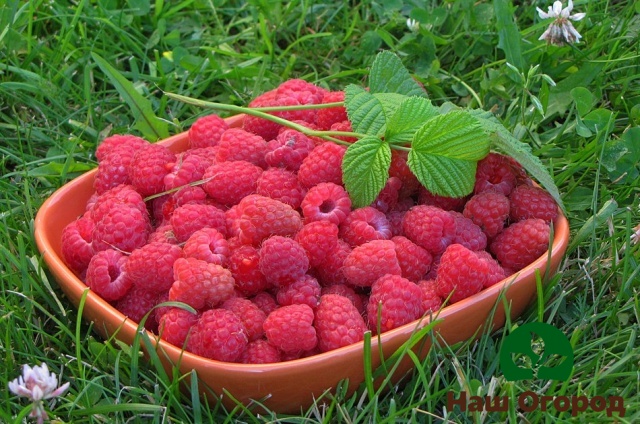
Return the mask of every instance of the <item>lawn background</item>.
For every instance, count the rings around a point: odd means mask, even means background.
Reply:
[[[7,1],[0,4],[0,377],[2,388],[19,375],[21,365],[45,363],[72,386],[66,396],[46,405],[59,422],[438,422],[561,422],[640,421],[638,390],[640,385],[638,343],[639,246],[631,243],[632,228],[640,223],[638,164],[640,160],[640,6],[638,1],[577,1],[575,11],[586,13],[586,18],[574,24],[584,39],[574,46],[553,46],[537,40],[549,22],[540,20],[534,7],[547,8],[546,2],[460,1],[248,1],[51,0]],[[140,126],[132,109],[116,89],[113,77],[97,64],[96,55],[103,58],[147,100],[170,134],[184,131],[206,111],[168,99],[162,91],[244,106],[250,99],[289,78],[301,78],[334,90],[362,81],[373,58],[382,48],[396,52],[438,105],[446,101],[493,111],[516,136],[529,144],[551,172],[561,192],[571,226],[572,240],[559,274],[546,283],[542,297],[520,320],[475,342],[433,349],[424,364],[400,387],[370,398],[362,391],[347,399],[337,395],[326,407],[316,406],[295,416],[278,416],[260,408],[227,410],[183,394],[154,367],[138,359],[138,350],[96,336],[59,290],[40,257],[33,238],[33,219],[43,201],[66,182],[96,166],[94,152],[98,143],[110,134],[133,133],[153,139],[154,134]],[[527,381],[510,383],[501,376],[497,358],[502,338],[516,325],[537,321],[547,322],[562,330],[571,341],[575,355],[574,373],[568,382]],[[447,391],[515,398],[527,389],[546,396],[622,396],[625,400],[626,416],[588,409],[572,419],[571,412],[547,411],[491,413],[445,410]],[[0,389],[0,422],[12,422],[29,407],[26,401]],[[421,22],[419,31],[411,31],[405,23],[409,17]]]

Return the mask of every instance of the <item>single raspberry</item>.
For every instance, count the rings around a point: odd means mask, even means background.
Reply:
[[[259,268],[269,282],[281,287],[288,285],[302,277],[307,271],[309,267],[309,260],[303,247],[293,239],[286,237],[276,235],[268,238],[263,242],[259,251]]]
[[[237,204],[225,210],[226,233],[228,238],[237,238],[240,231],[238,224],[238,219],[240,216],[240,211]]]
[[[238,205],[238,216],[237,220],[238,236],[241,242],[247,244],[252,244],[256,247],[263,240],[273,235],[285,236],[286,237],[295,236],[302,226],[302,221],[298,212],[286,204],[277,200],[258,195],[253,195],[243,198]]]
[[[340,237],[353,247],[360,245],[373,240],[385,240],[390,239],[392,235],[391,228],[385,214],[371,206],[356,209],[351,212],[340,226]]]
[[[431,254],[425,249],[417,245],[407,238],[402,236],[394,236],[391,240],[395,245],[395,249],[399,264],[402,271],[401,275],[405,278],[416,283],[425,277],[429,270],[432,260]]]
[[[179,243],[174,234],[173,229],[170,224],[165,224],[157,227],[154,231],[150,233],[146,243],[160,242],[172,244],[177,244]]]
[[[215,146],[217,145],[222,135],[229,127],[225,120],[215,114],[211,114],[199,118],[193,123],[188,132],[190,148],[201,148]]]
[[[198,186],[186,186],[171,194],[157,198],[152,201],[154,217],[156,221],[161,223],[170,221],[171,217],[176,209],[181,206],[188,204],[209,204],[210,200],[202,188]],[[159,207],[159,213],[156,209],[156,201],[158,201]]]
[[[367,309],[368,325],[371,330],[383,332],[399,327],[418,319],[424,312],[422,291],[418,285],[398,275],[385,275],[376,280],[372,287]]]
[[[228,268],[231,272],[234,278],[237,289],[246,296],[250,296],[264,291],[274,286],[267,281],[265,275],[260,271],[259,264],[259,254],[257,249],[250,245],[243,245],[233,250],[230,255],[228,261]]]
[[[267,340],[273,345],[284,352],[290,352],[307,351],[316,347],[318,341],[315,328],[313,327],[314,313],[313,309],[305,304],[297,304],[293,305],[283,306],[275,310],[268,315],[263,326]]]
[[[548,192],[538,187],[525,185],[521,185],[514,188],[509,196],[510,204],[510,217],[512,222],[515,222],[531,218],[537,218],[542,219],[548,222],[555,220],[558,214],[558,207],[552,196]]]
[[[436,313],[442,306],[442,300],[437,293],[436,284],[435,280],[422,280],[418,282],[418,285],[422,291],[423,297],[423,311],[428,312]]]
[[[86,276],[86,283],[88,287],[98,295],[104,299],[111,302],[122,298],[131,288],[132,282],[127,273],[125,267],[128,257],[115,250],[109,249],[97,253],[92,257],[88,265]]]
[[[263,291],[258,293],[250,299],[253,303],[257,305],[267,316],[273,311],[279,307],[279,306],[274,296],[268,292]]]
[[[333,124],[347,120],[348,120],[345,106],[340,106],[336,107],[330,107],[317,110],[316,123],[320,130],[329,130]],[[329,91],[324,94],[322,101],[322,103],[327,103],[344,102],[345,96],[344,91]]]
[[[507,275],[505,271],[495,259],[491,255],[489,252],[483,250],[476,252],[478,256],[486,262],[488,266],[488,272],[484,284],[484,288],[489,287],[501,281],[507,277]]]
[[[334,294],[326,294],[321,297],[316,312],[314,325],[316,329],[318,340],[318,346],[321,352],[325,352],[355,343],[363,340],[364,334],[367,330],[367,326],[359,311],[348,298]]]
[[[492,152],[478,162],[476,171],[474,193],[478,194],[485,191],[495,191],[501,193],[507,197],[516,185],[516,173],[512,165],[512,161],[506,156]]]
[[[548,223],[541,219],[532,218],[520,221],[510,225],[500,234],[496,238],[490,245],[490,251],[497,259],[503,267],[513,271],[518,271],[531,263],[542,255],[547,251],[549,245],[550,231],[550,227]]]
[[[406,211],[393,211],[386,214],[387,219],[389,223],[391,230],[392,237],[395,236],[400,236],[404,235],[403,222]]]
[[[336,249],[338,241],[338,229],[337,225],[329,221],[313,221],[304,225],[300,231],[296,234],[295,239],[305,250],[311,267],[319,266],[323,262],[327,256],[331,255]]]
[[[332,124],[329,130],[333,132],[353,132],[351,122],[348,120],[342,120],[344,121],[337,122]],[[349,143],[353,143],[357,141],[356,137],[345,135],[335,135],[332,137]]]
[[[501,193],[491,190],[472,196],[466,204],[463,213],[464,216],[472,220],[475,224],[479,226],[486,235],[488,239],[492,239],[502,231],[509,215],[510,205],[509,199]]]
[[[147,244],[133,251],[129,257],[126,266],[126,270],[129,277],[133,284],[141,288],[152,291],[160,292],[169,290],[173,282],[173,265],[176,260],[183,257],[182,249],[176,245],[168,243],[155,242]]]
[[[271,121],[253,116],[248,115],[243,118],[243,129],[250,132],[258,135],[269,141],[276,137],[281,127],[281,125]],[[248,107],[253,108],[273,106],[278,106],[276,99],[277,93],[275,89],[266,92],[253,99],[248,105]]]
[[[113,152],[117,152],[121,150],[131,151],[135,151],[140,148],[149,144],[149,142],[137,136],[125,134],[126,135],[113,135],[106,138],[97,146],[95,153],[96,159],[100,162],[102,161]]]
[[[350,300],[355,307],[362,316],[365,312],[365,307],[362,298],[356,292],[353,288],[347,285],[343,284],[337,284],[328,286],[322,288],[321,293],[322,296],[330,294],[343,296]]]
[[[147,214],[147,207],[141,195],[130,185],[123,184],[112,188],[96,197],[90,210],[90,218],[95,222],[101,220],[103,216],[109,214],[114,207],[119,204],[123,204],[137,209],[143,214]]]
[[[202,228],[194,233],[188,238],[183,247],[184,256],[199,259],[211,263],[223,266],[227,265],[228,258],[230,254],[228,243],[223,234],[213,228]]]
[[[288,96],[296,98],[301,104],[318,104],[322,103],[325,96],[327,95],[328,91],[316,85],[300,79],[289,79],[280,84],[276,89],[277,96]],[[314,120],[308,122],[314,122]]]
[[[315,147],[303,161],[298,171],[298,178],[305,187],[310,188],[323,182],[331,182],[335,184],[342,185],[342,160],[346,151],[346,147],[330,142],[326,142]]]
[[[466,298],[482,290],[486,280],[489,269],[487,263],[473,251],[459,244],[451,244],[442,255],[440,261],[436,281],[436,287],[438,295],[444,299],[449,299],[449,303],[454,303]]]
[[[165,176],[163,180],[165,190],[169,190],[202,180],[205,170],[214,162],[196,154],[187,155],[183,154],[178,157],[170,170]]]
[[[129,175],[129,170],[135,151],[133,150],[118,149],[107,156],[98,164],[98,168],[93,185],[95,190],[99,195],[119,185],[123,184],[127,185],[132,183]]]
[[[444,210],[451,211],[455,211],[462,212],[462,211],[467,200],[467,197],[457,198],[442,196],[437,195],[432,193],[428,190],[421,186],[419,190],[418,204],[430,205],[438,207]]]
[[[279,288],[276,294],[276,298],[279,305],[284,306],[295,304],[306,304],[315,309],[318,304],[321,292],[321,288],[316,278],[306,274],[287,286]]]
[[[300,206],[303,199],[305,197],[306,191],[299,182],[296,175],[292,172],[281,168],[267,168],[261,175],[257,182],[257,188],[256,193],[263,196],[273,198],[291,206],[292,208],[296,209]]]
[[[314,142],[308,137],[302,133],[293,129],[285,128],[274,138],[267,143],[267,149],[264,159],[269,166],[276,167],[285,168],[291,171],[297,172],[303,161],[315,147]]]
[[[66,225],[62,232],[61,241],[61,250],[62,256],[68,267],[78,275],[83,274],[86,270],[89,263],[93,255],[93,249],[91,244],[92,238],[92,233],[94,225],[93,221],[86,214]]]
[[[175,209],[169,220],[176,238],[181,242],[185,242],[194,232],[206,227],[213,228],[226,235],[226,226],[225,213],[220,209],[214,206],[205,204],[192,204],[188,203]]]
[[[170,172],[176,160],[176,155],[166,147],[160,144],[149,144],[138,149],[133,156],[130,164],[128,170],[131,183],[142,196],[148,196],[162,192],[165,186],[164,181],[165,176]]]
[[[151,291],[139,288],[134,286],[128,291],[126,295],[115,302],[114,307],[124,315],[136,323],[140,323],[145,319],[144,326],[147,330],[155,332],[157,329],[157,323],[152,313],[153,309],[158,303],[159,296],[156,291]]]
[[[344,262],[352,250],[348,243],[338,238],[338,240],[335,251],[325,257],[325,259],[314,270],[319,282],[324,286],[329,286],[339,284],[346,284],[347,280],[344,271]]]
[[[114,204],[111,210],[94,221],[94,226],[92,234],[92,246],[95,251],[100,251],[108,249],[116,249],[126,252],[131,252],[137,248],[142,247],[146,242],[151,229],[148,215],[143,213],[137,208],[124,204]]]
[[[471,250],[478,251],[484,250],[487,245],[487,237],[480,227],[474,223],[471,219],[467,218],[461,213],[452,211],[451,213],[454,217],[456,224],[456,235],[453,241],[455,243],[460,244]]]
[[[159,333],[162,339],[178,347],[184,347],[186,341],[192,327],[197,323],[199,316],[187,310],[176,307],[171,307],[162,315],[158,321]]]
[[[191,333],[187,340],[187,350],[197,355],[214,360],[228,362],[236,362],[248,344],[247,334],[243,324],[239,317],[231,311],[223,309],[211,309],[202,313],[198,320],[191,329]]]
[[[169,299],[172,301],[178,301],[186,303],[196,309],[202,309],[206,306],[211,307],[215,307],[231,297],[234,292],[234,280],[230,271],[218,265],[210,263],[193,258],[179,258],[174,263],[173,272],[174,282],[169,291]]]
[[[263,339],[250,342],[240,357],[239,362],[247,364],[259,364],[276,363],[281,361],[281,355],[279,350],[264,339]]]
[[[257,186],[257,182],[263,171],[263,169],[251,163],[244,161],[230,161],[212,164],[205,172],[203,179],[207,180],[202,187],[211,198],[216,201],[229,206],[239,203],[242,199],[250,194],[255,193]]]
[[[267,149],[267,143],[263,138],[240,128],[230,128],[223,133],[218,145],[218,150],[216,158],[217,162],[232,161],[246,161],[262,168],[266,168],[265,156]]]
[[[321,183],[309,189],[304,198],[301,204],[302,212],[306,222],[310,222],[324,220],[340,225],[350,213],[352,204],[348,194],[344,188],[337,184],[328,182],[326,183]]]
[[[397,256],[394,242],[390,240],[373,240],[356,247],[351,251],[344,261],[343,270],[345,276],[349,284],[360,287],[369,287],[379,278],[387,274],[397,275],[400,276],[402,272]]]
[[[240,318],[246,330],[248,339],[250,341],[261,339],[264,335],[263,325],[266,315],[259,306],[248,299],[236,297],[227,300],[222,304],[221,308],[232,311],[234,313]]]
[[[402,183],[400,179],[396,177],[389,177],[384,187],[377,197],[371,205],[383,213],[387,213],[394,209],[398,201],[399,197],[399,191],[402,187]]]
[[[399,194],[400,198],[405,198],[411,196],[416,193],[421,185],[419,181],[407,164],[408,152],[396,150],[392,150],[391,161],[389,172],[389,177],[396,177],[400,179],[402,183],[402,186]]]
[[[448,212],[434,206],[424,205],[417,205],[405,213],[403,224],[403,229],[406,237],[415,243],[429,251],[433,255],[437,255],[443,252],[450,243],[454,240],[456,232],[456,226],[454,217]]]

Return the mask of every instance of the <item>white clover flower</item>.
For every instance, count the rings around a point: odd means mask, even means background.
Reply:
[[[420,27],[420,23],[414,19],[409,18],[406,22],[408,29],[412,32],[418,32]]]
[[[582,37],[572,25],[571,20],[576,21],[583,19],[586,15],[585,13],[577,13],[572,15],[573,5],[572,0],[569,0],[566,8],[562,8],[562,1],[555,1],[552,6],[548,6],[548,12],[545,12],[539,8],[536,8],[541,19],[555,19],[541,36],[538,40],[545,40],[549,43],[561,46],[567,43],[571,44],[579,42]]]
[[[44,363],[40,366],[35,366],[32,368],[27,365],[23,365],[23,375],[8,383],[8,387],[10,391],[19,396],[26,397],[33,402],[33,408],[29,416],[37,419],[38,424],[43,423],[47,415],[43,405],[43,400],[61,396],[69,387],[70,383],[66,383],[59,387],[55,373],[49,372],[47,365]]]

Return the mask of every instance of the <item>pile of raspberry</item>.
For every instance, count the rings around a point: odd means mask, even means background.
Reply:
[[[343,185],[341,166],[346,146],[320,140],[260,118],[246,117],[241,127],[231,128],[217,114],[198,118],[189,130],[189,148],[180,154],[132,135],[114,135],[102,141],[95,154],[99,163],[92,196],[83,215],[63,229],[62,252],[67,265],[97,294],[137,323],[146,317],[145,326],[168,342],[201,356],[221,361],[257,364],[285,361],[325,352],[361,341],[366,330],[378,334],[401,326],[470,296],[512,275],[548,251],[551,223],[559,211],[551,195],[534,185],[518,162],[493,152],[478,164],[474,193],[464,198],[447,198],[428,192],[409,170],[405,153],[394,150],[388,183],[370,206],[354,208]],[[315,104],[343,101],[344,92],[326,90],[301,80],[290,80],[250,102],[251,107]],[[277,115],[315,129],[349,131],[351,127],[343,106],[321,109],[281,112]],[[183,302],[197,312],[182,308],[157,305],[167,301]]]

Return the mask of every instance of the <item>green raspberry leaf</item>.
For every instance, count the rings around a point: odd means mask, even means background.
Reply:
[[[426,98],[413,96],[406,98],[395,111],[388,120],[385,135],[385,139],[388,143],[395,144],[403,144],[408,143],[412,140],[415,133],[428,120],[438,115],[438,109]]]
[[[428,97],[423,88],[416,82],[402,63],[399,57],[393,53],[388,51],[383,51],[376,56],[370,70],[369,81],[370,93],[395,93],[410,96]]]
[[[368,136],[359,140],[347,148],[343,161],[343,180],[347,191],[355,207],[363,207],[371,204],[376,198],[386,183],[391,161],[391,150],[389,144],[376,137]]]
[[[355,85],[348,85],[345,89],[345,107],[354,132],[362,133],[376,136],[383,133],[386,122],[383,106],[379,99],[374,96],[363,88]]]
[[[408,157],[408,163],[409,167],[423,185],[430,191],[435,194],[448,197],[463,197],[472,192],[475,182],[475,173],[478,161],[486,156],[489,152],[490,139],[482,129],[477,119],[461,109],[442,115],[436,116],[428,120],[415,134]]]

